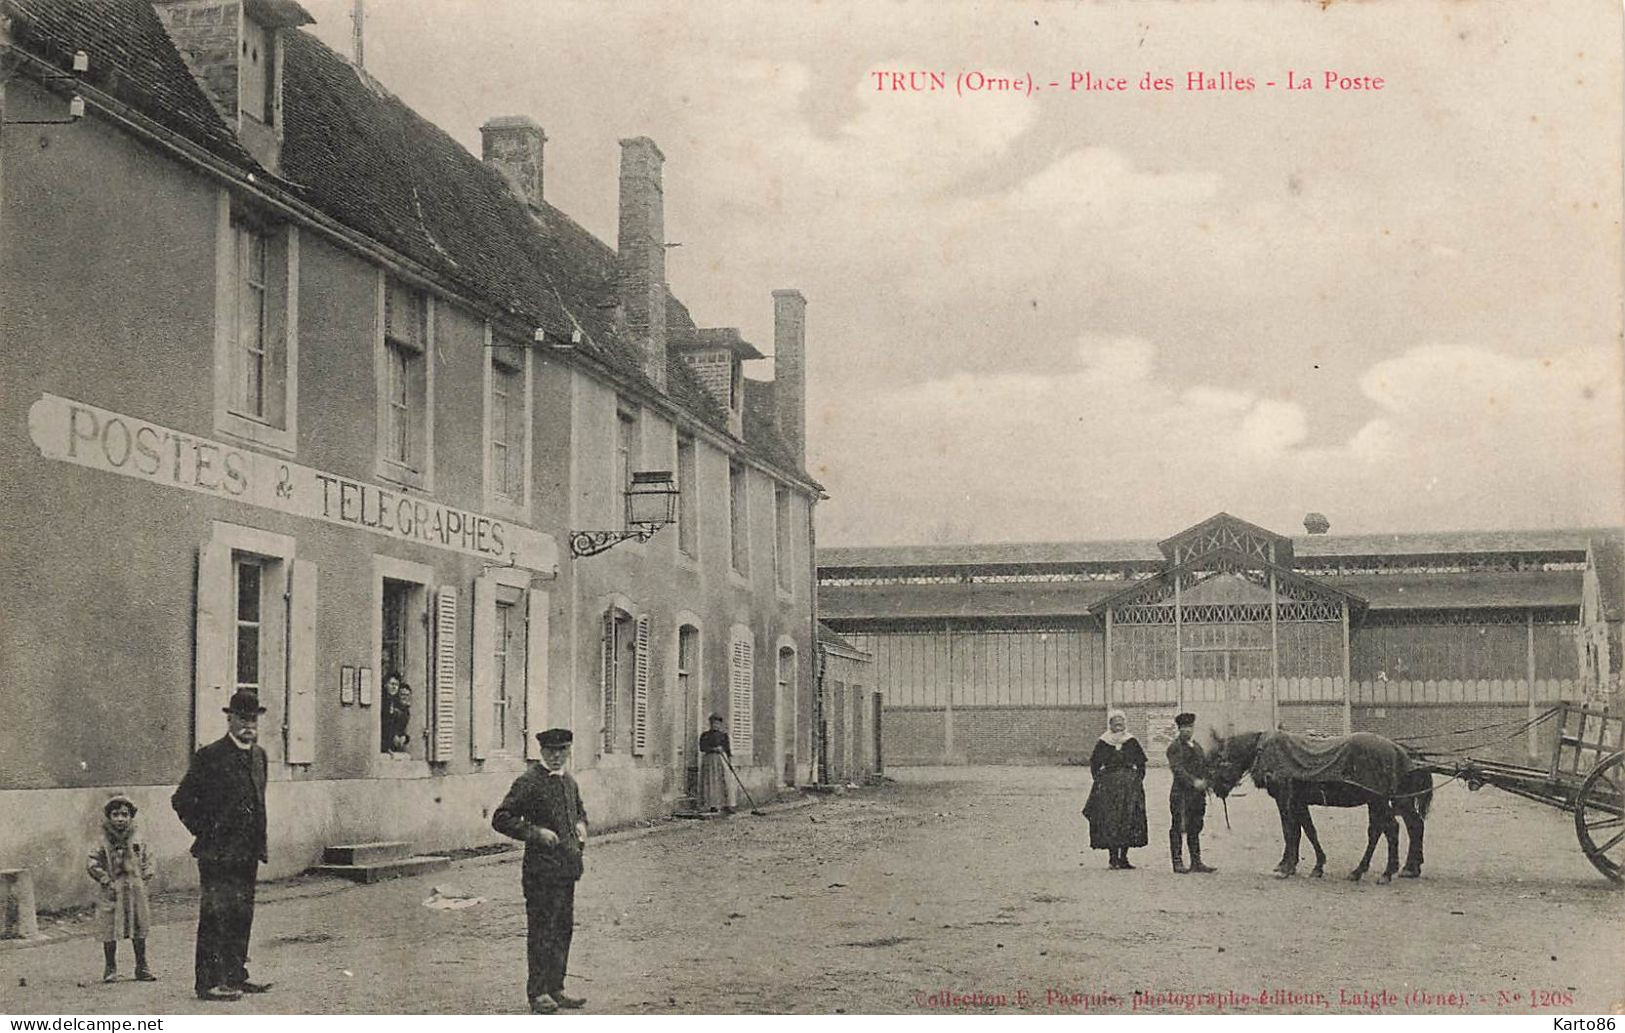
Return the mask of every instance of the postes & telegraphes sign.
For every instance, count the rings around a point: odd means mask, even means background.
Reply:
[[[552,536],[493,517],[441,505],[400,491],[299,465],[293,462],[188,434],[70,399],[44,393],[29,409],[30,436],[43,457],[274,511],[372,532],[395,540],[434,547],[541,572],[555,571],[558,550]]]

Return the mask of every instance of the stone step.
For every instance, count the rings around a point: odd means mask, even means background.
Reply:
[[[388,841],[376,841],[364,843],[329,846],[324,848],[322,862],[326,865],[359,865],[408,857],[412,854],[411,846],[408,842]]]
[[[433,855],[415,855],[365,863],[353,864],[322,864],[309,869],[310,873],[334,875],[357,882],[369,884],[385,880],[447,869],[452,864],[448,857]]]

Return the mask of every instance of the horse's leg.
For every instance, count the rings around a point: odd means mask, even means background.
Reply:
[[[1368,804],[1368,841],[1362,857],[1356,868],[1351,871],[1348,877],[1351,881],[1359,881],[1368,870],[1378,840],[1382,834],[1377,809],[1377,804],[1373,802]]]
[[[1283,838],[1284,849],[1282,859],[1274,871],[1282,877],[1289,877],[1295,874],[1298,859],[1299,841],[1299,832],[1294,813],[1295,808],[1290,789],[1285,787],[1276,799]]]
[[[1389,884],[1399,868],[1398,848],[1399,822],[1395,816],[1394,808],[1389,801],[1384,800],[1381,806],[1383,832],[1387,842],[1388,858],[1384,872],[1378,881],[1382,884]]]
[[[1299,807],[1299,819],[1308,840],[1315,853],[1316,863],[1309,876],[1318,878],[1323,876],[1326,857],[1319,841],[1309,805],[1306,801]]]
[[[1419,877],[1424,858],[1425,818],[1415,797],[1406,801],[1407,805],[1401,812],[1406,822],[1408,840],[1407,861],[1400,873],[1401,877],[1414,878]]]

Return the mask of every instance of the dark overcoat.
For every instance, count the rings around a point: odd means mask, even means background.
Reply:
[[[171,799],[175,812],[195,840],[190,853],[199,860],[221,862],[268,861],[266,796],[267,754],[257,743],[244,751],[227,735],[194,752],[187,772]]]
[[[583,872],[582,843],[577,835],[576,824],[588,820],[576,780],[566,772],[551,775],[544,766],[538,764],[529,768],[516,779],[492,816],[492,827],[501,834],[526,843],[521,875],[525,882],[546,883],[575,882]],[[560,838],[556,845],[549,846],[530,840],[528,832],[535,827],[550,829]]]

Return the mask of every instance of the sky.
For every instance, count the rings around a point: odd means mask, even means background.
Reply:
[[[1222,509],[1288,535],[1316,510],[1340,533],[1625,525],[1625,408],[1621,356],[1622,67],[1620,5],[1610,0],[1130,3],[813,0],[612,3],[541,0],[367,0],[365,65],[381,83],[478,155],[480,124],[493,115],[529,115],[546,129],[546,198],[613,245],[620,138],[647,134],[664,152],[669,283],[702,326],[733,326],[771,353],[773,288],[798,287],[808,299],[808,468],[831,496],[817,508],[820,545],[1164,538]],[[352,0],[303,0],[319,37],[349,54]],[[1190,77],[1252,82],[1254,89],[1188,89]],[[1124,91],[1071,89],[1082,74],[1127,86]],[[909,71],[913,79],[921,91],[888,88]],[[1140,90],[1145,75],[1174,88]],[[746,373],[772,379],[769,360]]]

